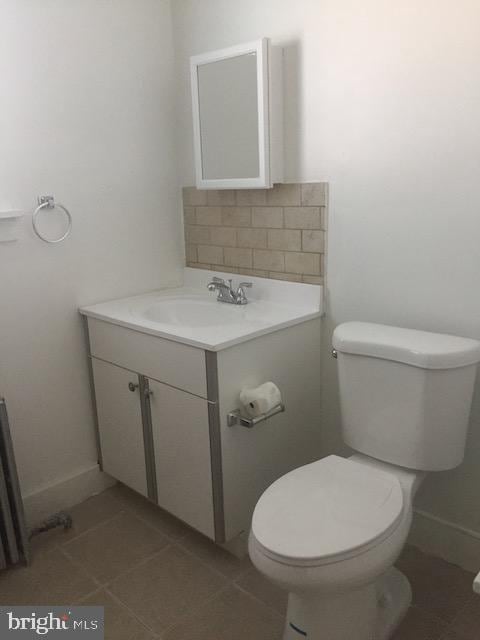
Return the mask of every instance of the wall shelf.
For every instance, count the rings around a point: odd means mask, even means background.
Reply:
[[[25,214],[25,211],[21,210],[10,209],[8,210],[0,210],[0,244],[11,244],[17,242],[18,222]]]
[[[24,216],[26,212],[19,210],[7,210],[3,211],[0,211],[0,220],[11,220],[19,218]]]

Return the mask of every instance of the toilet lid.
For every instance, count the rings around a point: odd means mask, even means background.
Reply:
[[[382,538],[387,537],[397,526],[402,514],[403,496],[399,480],[393,475],[351,460],[332,455],[316,462],[293,470],[274,482],[263,494],[257,504],[252,518],[252,533],[267,555],[271,555],[292,564],[321,564],[335,561],[355,551],[360,552]]]

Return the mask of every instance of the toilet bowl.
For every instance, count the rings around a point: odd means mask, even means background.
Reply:
[[[386,638],[407,610],[411,599],[411,592],[406,577],[391,568],[407,538],[412,516],[412,498],[423,475],[394,468],[359,454],[348,459],[330,456],[290,472],[271,485],[260,499],[254,512],[249,540],[249,552],[253,563],[267,578],[290,594],[284,636],[284,640],[307,638],[335,640],[371,640],[373,628],[376,640]]]

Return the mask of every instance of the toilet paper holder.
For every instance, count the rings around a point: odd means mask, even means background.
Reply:
[[[227,425],[230,427],[237,425],[237,424],[246,428],[253,428],[258,424],[272,417],[277,414],[285,411],[285,407],[283,403],[281,403],[265,413],[253,418],[246,417],[242,415],[239,409],[232,411],[227,414]]]

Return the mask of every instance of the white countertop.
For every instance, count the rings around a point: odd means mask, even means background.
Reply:
[[[84,307],[79,310],[83,315],[210,351],[217,351],[268,333],[282,329],[321,316],[323,311],[323,286],[296,283],[196,269],[184,268],[184,286],[115,300]],[[233,278],[235,287],[242,281],[253,282],[253,287],[247,290],[248,304],[239,306],[216,301],[216,293],[207,291],[207,285],[214,275],[225,279]]]

